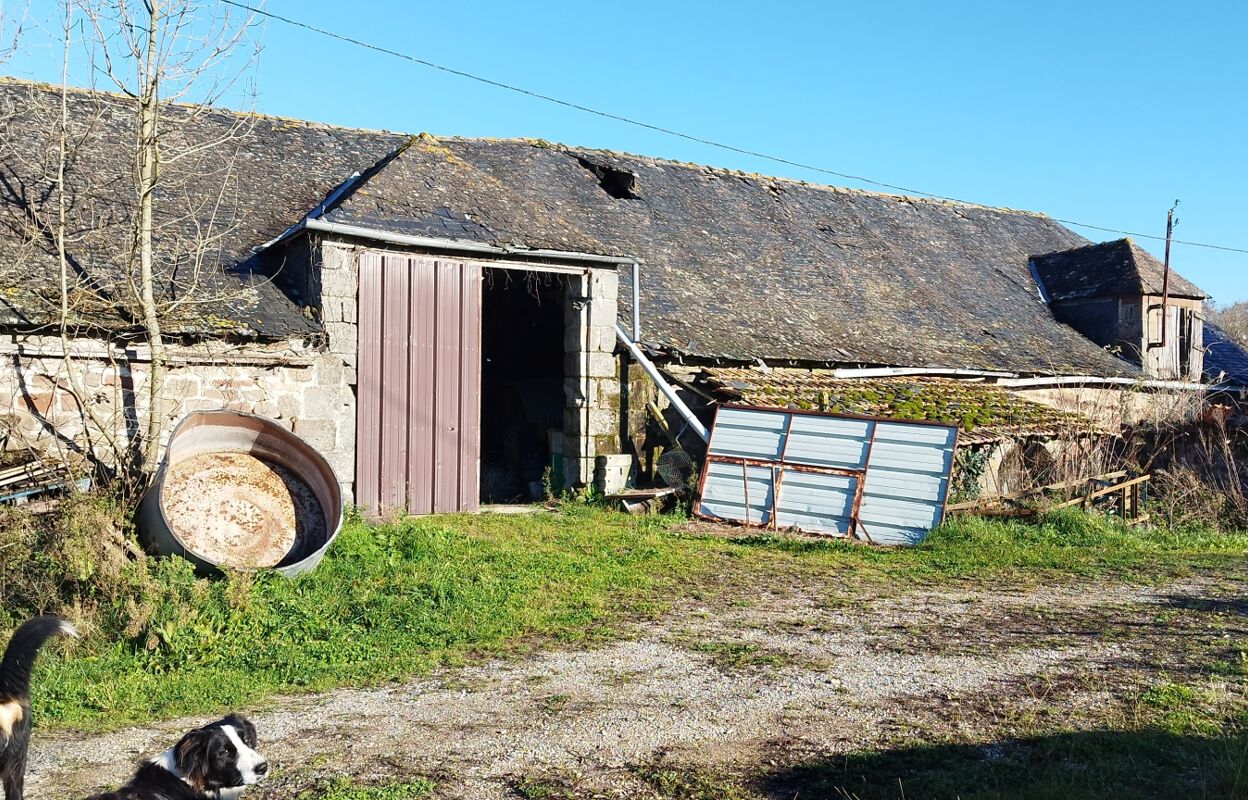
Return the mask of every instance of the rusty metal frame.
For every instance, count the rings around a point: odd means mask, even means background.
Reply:
[[[930,420],[901,420],[875,416],[832,413],[749,405],[717,405],[709,428],[712,438],[720,409],[741,410],[788,414],[779,458],[774,460],[717,455],[710,453],[711,440],[707,441],[707,451],[699,474],[698,495],[692,511],[695,517],[710,521],[722,522],[723,518],[706,515],[702,509],[702,493],[710,463],[741,464],[745,505],[745,521],[738,523],[745,527],[777,529],[778,510],[784,473],[788,471],[849,477],[855,479],[855,489],[849,516],[849,528],[843,538],[863,539],[870,544],[875,544],[860,521],[860,510],[868,468],[873,451],[878,423],[928,426],[954,429],[954,439],[952,452],[956,453],[960,435],[960,427]],[[797,415],[827,417],[863,421],[871,423],[861,469],[852,469],[787,463],[786,458],[794,419]],[[770,521],[750,522],[748,471],[749,467],[769,467],[772,472],[772,487],[773,501]],[[944,521],[952,487],[947,485],[937,525]],[[950,478],[953,466],[952,461],[946,479]]]

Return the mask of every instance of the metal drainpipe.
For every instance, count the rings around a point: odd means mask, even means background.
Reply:
[[[617,338],[628,350],[632,356],[654,382],[672,405],[704,442],[709,442],[709,433],[706,428],[696,416],[680,398],[672,387],[662,376],[655,365],[647,358],[634,341],[630,340],[625,331],[616,323],[615,328]]]
[[[632,342],[640,342],[641,338],[640,313],[639,292],[640,268],[640,261],[635,259],[632,263],[632,312],[631,316],[632,332]]]

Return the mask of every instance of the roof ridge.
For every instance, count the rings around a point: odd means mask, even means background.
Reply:
[[[201,108],[214,113],[242,118],[266,120],[292,125],[304,126],[312,129],[333,130],[385,136],[414,136],[406,132],[335,124],[300,118],[224,107],[216,105],[167,100],[161,100],[162,105],[178,108],[197,109]],[[60,93],[62,85],[0,74],[0,86],[23,86],[51,93]],[[112,101],[129,101],[133,99],[122,92],[73,86],[66,86],[67,93],[90,98],[100,98]]]
[[[440,140],[475,142],[512,142],[570,153],[587,153],[649,161],[657,164],[675,166],[735,177],[774,182],[838,193],[959,208],[971,208],[1052,220],[1050,216],[1042,212],[965,201],[831,185],[780,176],[769,175],[655,156],[559,143],[533,137],[495,137],[441,136],[421,133]],[[265,120],[317,129],[347,131],[388,136],[417,136],[411,132],[341,125],[293,117],[227,108],[221,106],[172,101],[162,101],[173,107],[190,108],[204,108],[219,114]],[[20,85],[52,92],[62,91],[60,85],[0,74],[0,85]],[[127,101],[131,98],[120,92],[69,86],[67,90],[73,94]]]
[[[1122,237],[1122,238],[1100,242],[1093,242],[1079,246],[1032,255],[1031,258],[1042,258],[1047,256],[1072,253],[1084,250],[1108,247],[1125,243],[1134,247],[1134,244],[1129,237]]]
[[[440,138],[458,141],[491,143],[495,142],[523,144],[574,154],[595,154],[611,157],[619,157],[649,161],[657,164],[675,166],[737,177],[782,183],[837,193],[862,195],[870,197],[962,208],[972,208],[1053,220],[1050,216],[1042,212],[950,199],[903,194],[825,184],[792,178],[754,173],[723,167],[642,154],[573,145],[530,137],[483,137],[449,136]]]

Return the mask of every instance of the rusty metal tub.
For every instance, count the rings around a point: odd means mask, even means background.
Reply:
[[[255,415],[227,410],[195,412],[182,420],[174,430],[154,481],[142,501],[139,512],[139,534],[145,546],[155,554],[185,557],[203,573],[271,568],[288,577],[313,570],[340,529],[343,511],[341,490],[333,470],[319,452],[274,421]]]

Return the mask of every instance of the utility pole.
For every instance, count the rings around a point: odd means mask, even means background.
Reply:
[[[1170,255],[1172,231],[1175,224],[1174,213],[1179,203],[1177,199],[1167,213],[1167,218],[1165,242],[1161,313],[1161,331],[1160,340],[1157,346],[1165,347],[1167,343],[1168,288],[1170,275]]]

